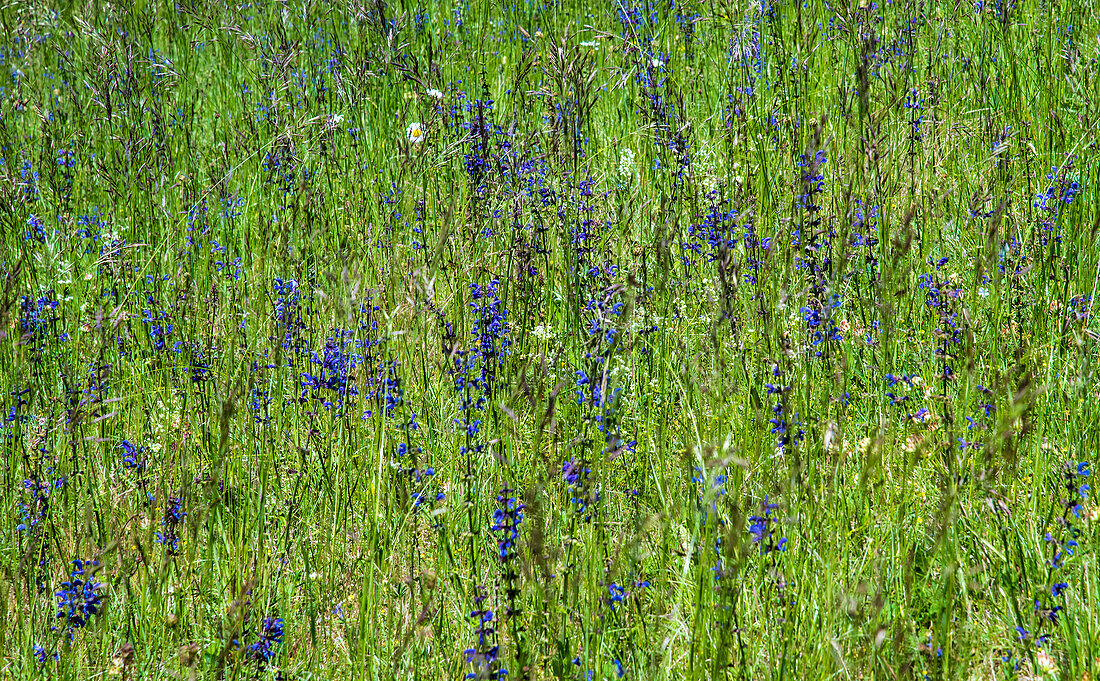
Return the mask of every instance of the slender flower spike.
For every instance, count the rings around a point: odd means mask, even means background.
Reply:
[[[512,496],[512,490],[504,486],[497,497],[497,501],[500,506],[493,514],[493,521],[490,529],[495,533],[499,533],[498,546],[498,556],[501,561],[505,563],[516,556],[515,548],[519,535],[518,527],[523,520],[525,506]]]
[[[475,632],[478,644],[463,651],[466,664],[472,668],[465,676],[466,679],[502,679],[507,677],[509,671],[499,663],[499,646],[493,642],[496,632],[493,611],[485,607],[487,596],[484,587],[478,586],[474,600],[475,608],[468,614],[475,622]]]

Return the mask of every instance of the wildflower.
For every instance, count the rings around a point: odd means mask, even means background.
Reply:
[[[491,531],[502,533],[498,542],[499,558],[503,563],[515,557],[515,545],[519,535],[518,527],[523,521],[525,506],[512,496],[512,490],[506,486],[502,488],[496,499],[501,507],[494,511]]]
[[[85,627],[90,619],[97,613],[102,605],[102,598],[99,592],[102,584],[94,580],[91,575],[86,575],[85,570],[99,565],[96,561],[84,561],[77,559],[72,561],[73,568],[70,573],[70,580],[62,583],[62,588],[56,592],[58,604],[57,618],[64,620],[71,638],[73,629]]]
[[[976,291],[980,297],[985,298],[989,296],[990,292],[987,287],[981,287]]]
[[[137,469],[139,472],[144,466],[145,461],[142,457],[145,447],[136,447],[127,440],[123,440],[120,446],[125,453],[123,460],[124,467],[128,469]]]
[[[556,336],[554,329],[546,325],[536,325],[531,332],[533,336],[541,340],[549,340],[555,338]]]
[[[170,495],[167,500],[162,521],[165,531],[155,533],[156,542],[165,546],[166,552],[169,556],[179,555],[179,545],[178,526],[186,515],[182,508],[182,499]]]
[[[1044,674],[1056,677],[1059,671],[1057,663],[1047,650],[1043,649],[1038,651],[1036,658],[1039,668]]]
[[[426,135],[423,128],[419,122],[411,122],[406,129],[406,135],[409,142],[414,145],[418,145],[423,142]]]
[[[621,151],[619,165],[619,174],[625,176],[632,176],[633,174],[635,163],[635,153],[630,147],[626,147]]]
[[[581,461],[572,458],[562,464],[562,479],[566,482],[571,503],[576,504],[575,511],[579,514],[583,514],[586,522],[591,520],[591,514],[590,507],[599,501],[599,490],[592,485],[590,478],[591,470]]]
[[[425,93],[425,95],[434,99],[439,100],[443,100],[443,94],[440,90],[429,88]]]
[[[606,597],[606,601],[613,613],[615,611],[617,605],[621,605],[628,594],[623,587],[615,583],[611,583],[608,587],[608,596]]]
[[[476,622],[475,631],[478,640],[476,646],[466,649],[464,653],[466,663],[472,666],[472,670],[466,674],[465,679],[498,679],[507,678],[508,670],[499,664],[499,646],[492,641],[496,632],[493,622],[495,616],[492,610],[482,607],[487,598],[484,587],[478,586],[474,599],[475,607],[468,615]]]
[[[770,503],[766,495],[761,505],[762,515],[750,517],[749,533],[753,535],[752,543],[760,545],[762,553],[767,554],[773,551],[786,552],[787,538],[783,537],[777,539],[774,535],[773,527],[779,521],[772,513],[778,508],[778,504]]]
[[[265,618],[258,639],[247,647],[246,654],[252,660],[263,663],[271,661],[275,656],[278,645],[282,643],[284,636],[284,620],[280,618]]]
[[[25,234],[24,239],[36,241],[40,243],[45,243],[46,239],[46,233],[42,222],[40,218],[32,214],[27,221],[28,230]]]

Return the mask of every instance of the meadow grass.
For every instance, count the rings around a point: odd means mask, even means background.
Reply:
[[[1100,441],[1095,300],[1100,279],[1100,22],[1094,2],[665,2],[181,3],[8,3],[0,9],[0,360],[3,451],[0,527],[0,678],[493,679],[1095,678],[1100,671],[1100,610],[1089,464]]]

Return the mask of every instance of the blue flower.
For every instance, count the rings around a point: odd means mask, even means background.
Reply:
[[[475,622],[475,633],[477,637],[477,644],[463,651],[466,663],[472,666],[472,670],[466,674],[465,679],[501,679],[506,677],[508,673],[507,669],[499,665],[499,647],[491,641],[497,631],[493,625],[494,617],[493,611],[483,607],[487,597],[484,587],[478,586],[474,598],[475,608],[468,614]]]
[[[246,654],[249,659],[262,663],[267,663],[274,659],[279,645],[284,639],[284,620],[280,618],[269,618],[264,619],[258,638],[246,648]]]
[[[501,507],[494,511],[492,524],[490,528],[492,532],[501,534],[498,540],[498,557],[504,563],[516,557],[515,548],[519,535],[518,527],[523,522],[525,506],[512,496],[512,490],[505,485],[496,498]]]
[[[766,554],[776,551],[782,552],[786,550],[787,544],[787,538],[775,538],[773,526],[779,521],[773,514],[778,505],[774,503],[770,503],[766,495],[761,505],[761,515],[749,517],[750,524],[747,531],[753,536],[753,543],[760,545],[762,553]]]
[[[102,597],[99,591],[103,585],[95,580],[91,574],[86,574],[86,570],[99,566],[97,561],[84,561],[77,559],[72,561],[73,567],[70,573],[70,580],[63,583],[56,593],[58,604],[57,618],[64,620],[71,638],[73,629],[85,627],[90,619],[99,612],[102,605]]]
[[[145,462],[142,456],[146,448],[142,447],[136,447],[127,440],[123,440],[119,446],[125,453],[123,459],[123,464],[126,469],[135,469],[139,472],[144,466]]]
[[[167,500],[162,519],[163,532],[159,531],[155,533],[156,542],[165,546],[167,554],[171,556],[178,555],[179,547],[178,526],[186,515],[182,508],[182,499],[170,495]]]

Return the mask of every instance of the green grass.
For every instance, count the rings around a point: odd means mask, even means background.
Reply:
[[[1100,442],[1095,301],[1100,278],[1098,13],[1091,2],[945,3],[587,4],[563,3],[103,5],[8,3],[0,13],[0,360],[3,451],[0,527],[0,678],[450,678],[611,679],[1097,678],[1100,658],[1095,505],[1079,486]],[[88,562],[73,607],[63,600],[75,559]],[[463,653],[498,646],[495,662]],[[492,610],[479,644],[477,611]]]

